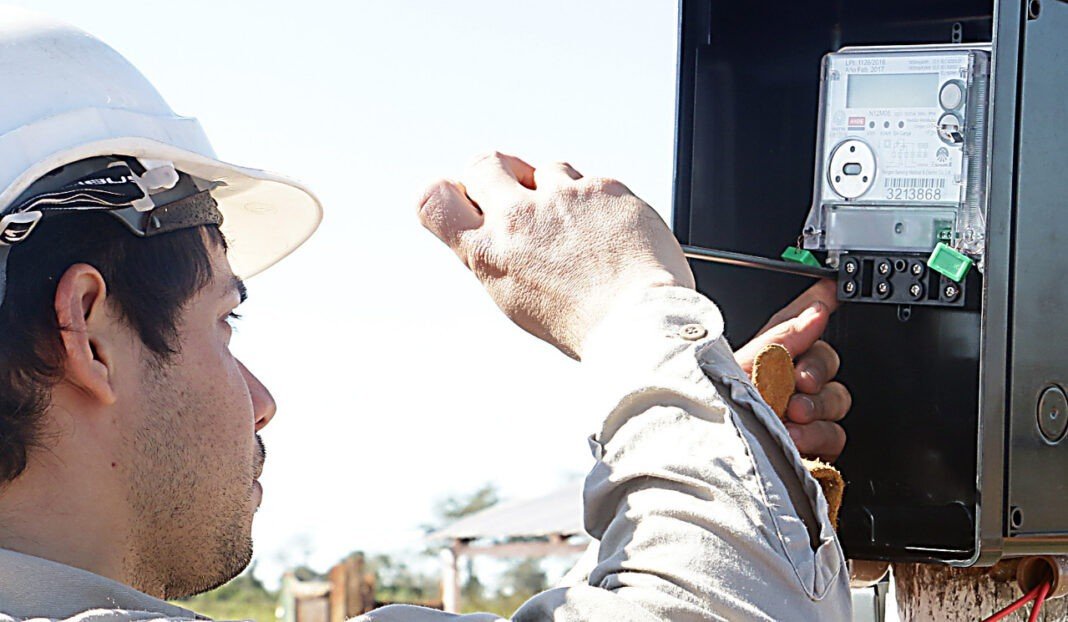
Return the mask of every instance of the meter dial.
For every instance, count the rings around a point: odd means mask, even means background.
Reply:
[[[855,139],[847,139],[836,146],[831,154],[827,171],[828,181],[835,193],[846,199],[853,199],[864,195],[874,184],[876,169],[875,155],[868,143]]]
[[[951,113],[946,113],[938,120],[936,130],[939,137],[942,141],[950,145],[959,145],[964,142],[963,130],[963,123],[958,115]]]
[[[960,108],[964,101],[964,84],[958,80],[950,80],[942,85],[939,95],[939,102],[943,109],[950,111],[954,111]]]

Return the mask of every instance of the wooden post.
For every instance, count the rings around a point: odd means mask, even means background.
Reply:
[[[375,595],[376,585],[376,578],[374,573],[370,572],[363,572],[363,578],[360,585],[361,603],[361,611],[357,615],[369,612],[377,606]],[[361,571],[365,570],[361,567]]]
[[[348,573],[346,587],[348,594],[348,601],[347,620],[360,615],[374,608],[373,594],[370,602],[367,602],[367,593],[365,589],[365,561],[363,555],[359,554],[346,560],[348,567]]]
[[[968,568],[962,569],[930,564],[893,564],[893,570],[899,616],[902,622],[916,622],[930,620],[981,620],[1013,602],[1022,595],[1015,581],[1015,559],[997,564],[991,568]],[[1044,603],[1039,620],[1049,621],[1068,619],[1068,597]],[[1005,620],[1026,621],[1030,610],[1029,605]]]
[[[461,604],[461,596],[459,570],[459,558],[463,544],[456,540],[451,547],[443,549],[439,554],[442,567],[441,578],[443,611],[453,613],[459,613]]]
[[[370,592],[366,589],[364,559],[362,555],[353,555],[336,565],[330,570],[329,579],[331,584],[330,599],[330,622],[343,622],[374,609],[373,587]]]
[[[339,563],[331,568],[328,575],[331,586],[329,598],[330,622],[345,622],[347,609],[347,596],[345,588],[347,571],[344,563]]]

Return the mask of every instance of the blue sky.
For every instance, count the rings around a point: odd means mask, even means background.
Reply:
[[[233,349],[276,395],[280,413],[264,433],[269,452],[263,479],[265,495],[254,529],[260,573],[270,580],[283,563],[306,561],[324,569],[352,550],[399,551],[419,549],[419,525],[430,520],[435,500],[494,481],[508,498],[538,495],[582,476],[591,464],[585,440],[603,415],[591,409],[578,366],[508,323],[446,248],[418,225],[414,202],[429,180],[458,175],[472,157],[491,148],[517,154],[534,164],[565,159],[587,174],[616,177],[666,215],[670,212],[677,7],[667,0],[506,1],[502,0],[276,1],[185,0],[180,3],[110,1],[105,8],[78,0],[14,1],[77,24],[116,47],[149,77],[177,112],[201,119],[221,159],[298,177],[318,193],[327,209],[322,229],[307,245],[278,266],[252,280]]]

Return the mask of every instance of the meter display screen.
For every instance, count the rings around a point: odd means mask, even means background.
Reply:
[[[906,74],[886,73],[875,73],[871,74],[848,74],[846,105],[849,108],[914,108],[938,106],[939,73],[910,73]]]

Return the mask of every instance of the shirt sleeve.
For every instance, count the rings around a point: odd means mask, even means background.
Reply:
[[[805,469],[783,425],[761,398],[737,364],[723,336],[723,318],[714,304],[696,291],[682,288],[656,288],[610,314],[587,339],[583,360],[591,384],[606,400],[607,419],[590,443],[596,461],[584,488],[585,527],[600,543],[596,563],[585,584],[539,595],[518,612],[515,619],[629,619],[709,620],[848,620],[852,616],[845,560],[827,516],[827,504],[818,485]],[[619,617],[591,611],[572,617],[548,615],[557,601],[574,604],[585,587],[609,593]],[[804,513],[818,521],[813,539],[794,502],[810,504]]]
[[[584,487],[584,522],[589,535],[600,541],[594,565],[585,580],[538,594],[513,615],[515,622],[593,620],[618,622],[724,620],[850,620],[851,606],[845,559],[827,516],[827,505],[820,488],[804,467],[784,428],[738,366],[723,336],[723,320],[715,305],[699,293],[685,288],[661,287],[615,309],[588,337],[583,354],[584,372],[589,374],[589,385],[604,401],[605,421],[589,441],[595,460]],[[368,620],[492,620],[444,615],[422,618],[395,609],[388,618],[369,613]],[[819,523],[806,527],[802,514]]]

